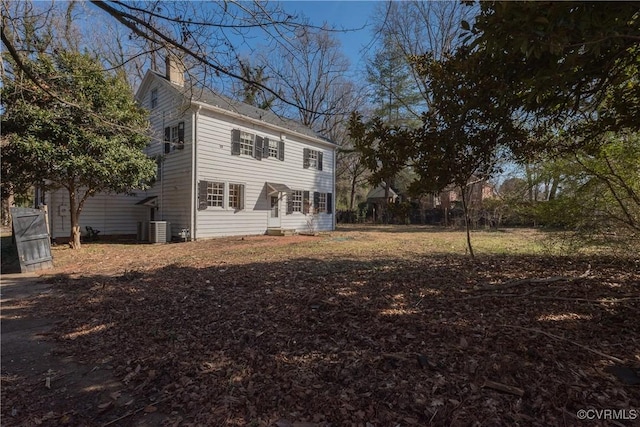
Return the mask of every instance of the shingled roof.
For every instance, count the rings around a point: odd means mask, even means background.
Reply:
[[[273,125],[277,126],[311,137],[316,138],[334,144],[332,141],[297,121],[292,119],[282,117],[269,110],[264,110],[252,105],[237,101],[217,93],[208,88],[202,87],[184,87],[173,83],[169,81],[159,72],[151,71],[166,84],[170,86],[175,90],[181,93],[188,99],[195,102],[200,102],[232,112]]]

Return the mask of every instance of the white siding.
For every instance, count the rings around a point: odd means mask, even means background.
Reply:
[[[112,194],[101,193],[87,199],[80,217],[80,224],[82,235],[86,233],[86,225],[100,231],[100,236],[115,235],[137,235],[137,222],[145,220],[145,208],[135,204],[144,197],[144,192],[139,192],[134,195]],[[47,202],[50,215],[50,224],[52,238],[62,238],[69,237],[71,228],[70,219],[68,191],[63,190],[48,193]]]
[[[138,101],[150,111],[152,138],[146,152],[151,158],[163,158],[161,178],[146,192],[139,191],[136,196],[101,194],[89,200],[81,217],[81,227],[90,226],[101,231],[101,235],[114,234],[137,234],[137,222],[150,220],[150,208],[134,204],[145,197],[156,196],[158,209],[154,213],[154,219],[170,222],[174,237],[184,228],[189,228],[193,238],[205,238],[229,235],[264,234],[267,230],[270,206],[266,182],[284,184],[293,190],[308,191],[313,202],[313,192],[332,193],[332,205],[335,206],[334,181],[334,151],[332,146],[286,130],[276,131],[272,126],[259,124],[226,112],[214,111],[204,107],[199,110],[195,136],[193,132],[196,108],[190,105],[188,98],[156,74],[150,73],[144,79],[138,94]],[[231,132],[234,128],[277,141],[284,139],[285,149],[284,162],[272,157],[258,160],[247,155],[231,155]],[[228,200],[228,184],[235,183],[245,185],[244,209],[236,212],[232,209],[210,207],[204,210],[198,210],[197,185],[201,181],[225,182],[225,205]],[[287,215],[287,200],[284,194],[280,204],[281,228],[308,231],[312,223],[315,230],[333,230],[333,215],[324,213],[313,215],[296,212]],[[59,205],[69,203],[61,191],[51,194],[50,208],[53,237],[65,237],[70,234],[69,216],[59,216]],[[180,122],[184,122],[184,148],[164,153],[164,127],[176,126]],[[305,147],[323,153],[323,171],[303,167],[303,151]],[[157,105],[151,109],[151,92],[155,89],[158,95]],[[196,218],[195,231],[191,214],[195,212]]]
[[[160,77],[155,76],[144,90],[141,101],[150,111],[150,118],[152,133],[152,139],[146,152],[151,157],[161,156],[163,160],[161,177],[147,193],[148,196],[158,196],[158,208],[155,213],[155,220],[162,220],[170,222],[173,236],[177,236],[181,229],[190,227],[192,182],[191,168],[192,158],[192,111],[187,101],[175,90],[162,81]],[[185,143],[183,149],[173,149],[168,153],[164,154],[164,127],[176,126],[180,122],[185,122]],[[154,109],[150,109],[150,94],[153,89],[158,89],[158,104]],[[150,219],[148,210],[146,219]]]
[[[234,119],[220,113],[203,109],[200,113],[197,125],[197,181],[225,182],[225,197],[228,197],[228,183],[236,183],[245,184],[245,209],[241,211],[211,207],[197,212],[197,223],[196,238],[202,238],[229,235],[262,234],[266,232],[270,208],[266,185],[267,182],[283,184],[294,190],[310,191],[311,200],[314,192],[333,193],[333,150],[324,144],[310,142],[289,133],[276,133],[268,128],[238,119]],[[274,140],[281,140],[281,135],[285,135],[285,156],[283,161],[271,157],[259,160],[246,155],[231,155],[231,132],[234,128]],[[284,196],[281,205],[281,228],[307,232],[312,215],[298,213],[286,214],[287,200]],[[303,168],[303,148],[309,148],[323,153],[323,171]],[[332,215],[322,213],[315,216],[314,222],[317,230],[331,230],[333,226]]]

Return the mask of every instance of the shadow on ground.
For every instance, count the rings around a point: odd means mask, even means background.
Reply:
[[[94,275],[76,279],[63,275],[50,278],[52,291],[28,300],[24,313],[35,313],[59,320],[48,336],[57,342],[60,354],[91,370],[108,371],[117,381],[94,397],[84,388],[50,404],[31,398],[34,389],[11,383],[13,394],[3,391],[3,416],[14,410],[17,395],[29,402],[15,418],[3,417],[9,424],[24,422],[26,413],[64,417],[98,425],[126,418],[126,423],[143,422],[156,413],[170,414],[167,421],[214,425],[269,425],[302,422],[320,426],[370,423],[374,425],[512,424],[543,425],[563,420],[569,426],[578,422],[571,414],[584,407],[628,409],[629,402],[640,401],[640,390],[623,384],[604,370],[615,360],[630,364],[640,356],[638,286],[640,275],[636,261],[613,258],[486,256],[473,262],[464,256],[431,256],[412,259],[384,257],[368,260],[297,258],[267,262],[243,262],[198,268],[177,264],[150,271],[128,271],[118,277]],[[487,380],[513,388],[506,394],[487,386]],[[556,281],[534,282],[544,277],[561,277]]]

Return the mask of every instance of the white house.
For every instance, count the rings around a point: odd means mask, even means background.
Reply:
[[[148,71],[136,95],[138,102],[150,111],[152,138],[146,153],[158,162],[157,180],[151,189],[131,195],[100,194],[88,200],[80,218],[82,232],[88,226],[101,231],[100,235],[146,235],[147,223],[151,220],[151,233],[168,222],[168,237],[194,239],[233,235],[253,235],[285,231],[321,231],[334,229],[335,159],[336,145],[294,121],[281,118],[269,111],[231,100],[205,89],[197,89],[184,84],[184,72],[168,59],[165,74]],[[64,238],[69,236],[68,197],[63,190],[51,194],[46,201],[49,207],[52,238]]]

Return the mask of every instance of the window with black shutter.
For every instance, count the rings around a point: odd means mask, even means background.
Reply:
[[[310,168],[313,169],[322,170],[322,165],[323,153],[319,151],[305,148],[303,150],[303,166],[306,170]]]
[[[333,213],[332,198],[332,193],[327,193],[326,198],[326,213],[331,214]]]
[[[287,214],[290,214],[294,212],[305,212],[305,199],[308,206],[309,191],[304,192],[300,190],[293,190],[287,194]],[[306,194],[306,199],[304,198]]]
[[[184,149],[185,131],[185,122],[183,121],[173,126],[165,127],[164,132],[164,153],[166,154],[176,149]]]

